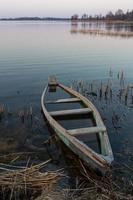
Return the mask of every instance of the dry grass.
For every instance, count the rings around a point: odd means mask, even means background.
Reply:
[[[44,191],[36,200],[133,200],[133,196],[130,194],[125,194],[120,190],[122,189],[119,184],[117,186],[117,182],[113,181],[111,174],[106,177],[101,177],[97,176],[94,172],[90,171],[89,172],[80,160],[79,159],[80,166],[81,164],[81,169],[80,171],[83,176],[83,179],[81,180],[77,180],[77,182],[79,181],[77,188],[73,189],[68,188],[54,191],[53,190],[48,194],[47,195]]]
[[[44,172],[44,170],[43,169],[50,160],[47,161],[40,164],[28,167],[28,162],[26,167],[20,167],[9,165],[4,164],[0,164],[0,171],[1,169],[0,177],[0,181],[1,193],[8,193],[8,199],[14,199],[16,194],[17,193],[21,194],[21,193],[25,194],[26,197],[29,192],[32,192],[33,194],[37,193],[41,193],[43,191],[47,192],[51,190],[53,186],[61,176],[63,176],[62,172],[60,171],[54,171]]]

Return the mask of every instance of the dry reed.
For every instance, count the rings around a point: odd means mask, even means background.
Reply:
[[[113,36],[117,37],[115,36],[122,37],[133,37],[133,33],[129,31],[124,31],[126,32],[122,31],[108,31],[97,29],[89,29],[85,30],[87,29],[83,29],[75,30],[77,29],[73,29],[72,28],[71,33],[78,33],[87,34],[96,35],[109,36]]]
[[[57,181],[61,176],[63,176],[62,172],[60,170],[54,171],[44,172],[44,169],[43,169],[50,160],[47,161],[40,164],[28,167],[29,160],[27,163],[27,165],[26,167],[22,167],[14,166],[10,165],[0,164],[0,171],[1,169],[0,176],[0,183],[1,191],[3,191],[3,189],[6,193],[10,193],[10,200],[17,192],[20,193],[25,193],[33,191],[31,192],[35,193],[37,192],[41,193],[43,191],[47,191],[47,192],[52,189],[52,187]]]

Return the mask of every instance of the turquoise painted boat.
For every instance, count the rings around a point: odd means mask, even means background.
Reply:
[[[48,80],[48,83],[44,90],[42,94],[41,100],[41,104],[43,113],[47,120],[49,124],[55,132],[65,145],[79,157],[84,163],[86,165],[92,169],[101,172],[102,175],[105,175],[109,170],[114,158],[112,150],[106,128],[100,115],[98,111],[94,105],[85,97],[72,89],[65,86],[57,82],[55,78],[51,76]],[[97,149],[93,147],[97,145]],[[78,123],[75,123],[76,119]],[[92,144],[95,143],[96,145]]]

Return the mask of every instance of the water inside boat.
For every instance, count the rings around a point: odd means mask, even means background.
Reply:
[[[47,93],[45,97],[45,106],[47,110],[47,111],[51,112],[54,111],[69,110],[76,109],[87,108],[81,101],[75,102],[66,102],[56,103],[54,102],[63,99],[74,98],[76,97],[72,95],[65,91],[61,88],[58,86],[51,88],[48,88]],[[93,117],[92,113],[87,113],[89,114],[79,114],[73,115],[55,116],[54,118],[61,126],[68,130],[72,130],[74,129],[91,127],[96,126],[94,117]],[[89,134],[91,133],[82,135],[75,136],[75,137],[92,149],[98,153],[101,153],[100,142],[99,138],[97,133],[95,133]]]

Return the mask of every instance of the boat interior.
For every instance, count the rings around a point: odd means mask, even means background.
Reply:
[[[96,125],[95,119],[93,115],[93,113],[90,108],[89,108],[78,98],[77,98],[73,95],[67,92],[62,88],[58,85],[54,86],[48,86],[44,101],[45,106],[47,110],[54,119],[63,127],[67,130],[75,137],[99,154],[102,154],[106,156],[106,154],[103,150],[103,145],[101,142],[100,136],[99,135],[99,131],[103,132],[106,130],[99,130],[99,129]]]

